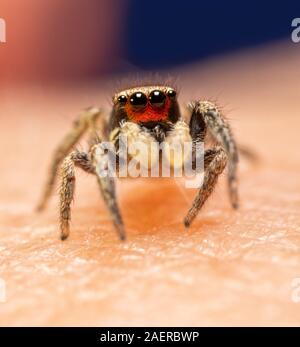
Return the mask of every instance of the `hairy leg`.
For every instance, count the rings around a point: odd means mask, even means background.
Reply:
[[[91,154],[92,162],[94,169],[100,189],[101,194],[108,209],[112,218],[114,225],[119,236],[120,240],[126,240],[126,235],[124,225],[120,210],[117,202],[114,177],[112,177],[109,175],[103,175],[100,168],[107,167],[108,169],[108,162],[109,160],[108,155],[104,154],[103,149],[99,148],[100,144],[95,144],[91,149]]]
[[[211,149],[206,150],[204,154],[204,166],[205,170],[203,183],[197,194],[189,211],[187,215],[184,220],[184,225],[188,228],[206,201],[213,191],[218,179],[218,177],[223,171],[227,163],[227,156],[225,151],[222,147],[218,146]]]
[[[70,131],[63,139],[59,144],[54,153],[47,181],[46,182],[41,197],[37,206],[37,210],[40,211],[44,209],[53,190],[54,185],[56,180],[58,170],[60,165],[63,160],[68,154],[76,144],[87,129],[93,129],[97,120],[100,115],[100,110],[96,108],[90,108],[85,110],[74,123],[73,127]]]
[[[69,225],[71,217],[71,210],[70,206],[73,199],[74,194],[75,182],[75,166],[77,166],[89,173],[94,174],[94,168],[87,153],[83,152],[75,151],[68,156],[64,159],[61,169],[61,182],[59,194],[60,196],[60,216],[59,220],[60,224],[60,231],[61,239],[64,240],[68,237],[69,233]]]
[[[101,170],[97,163],[102,160],[101,167],[106,166],[105,162],[106,158],[100,154],[96,159],[96,151],[99,144],[93,146],[90,151],[91,156],[84,152],[74,151],[64,159],[61,169],[60,202],[60,220],[59,218],[60,225],[61,239],[64,240],[69,236],[70,230],[69,226],[71,218],[71,203],[74,197],[75,179],[75,166],[79,167],[88,173],[95,174],[105,203],[111,214],[116,229],[121,240],[125,240],[126,237],[122,217],[117,204],[114,179],[108,176],[104,177],[101,173]]]
[[[228,158],[228,183],[230,200],[233,208],[238,208],[237,175],[238,151],[236,143],[229,125],[228,123],[221,114],[216,105],[208,101],[199,101],[189,105],[191,109],[192,113],[190,124],[191,132],[192,136],[197,140],[203,141],[205,134],[206,128],[215,140],[223,147],[227,154]]]

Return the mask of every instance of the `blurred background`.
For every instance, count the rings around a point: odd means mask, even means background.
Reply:
[[[1,81],[21,81],[66,80],[98,78],[105,75],[129,71],[160,70],[166,68],[171,68],[210,57],[290,37],[292,19],[300,16],[300,4],[298,0],[280,1],[271,3],[266,1],[244,1],[239,3],[235,1],[159,0],[78,0],[74,1],[64,0],[0,0],[0,17],[5,19],[7,28],[7,42],[0,45],[0,61]]]
[[[7,303],[0,303],[0,325],[95,325],[167,326],[172,325],[300,325],[300,309],[291,299],[291,283],[294,278],[299,278],[300,248],[300,183],[299,179],[300,165],[299,136],[300,122],[300,44],[292,42],[292,20],[300,17],[300,1],[278,1],[124,0],[0,0],[0,17],[6,21],[6,43],[0,43],[0,256],[0,277],[7,285]],[[53,150],[70,128],[73,121],[83,108],[94,105],[109,109],[111,97],[110,83],[121,82],[131,75],[144,77],[158,71],[163,77],[166,72],[177,78],[180,104],[198,98],[216,100],[231,125],[239,146],[253,150],[259,156],[259,163],[255,164],[241,156],[239,171],[241,209],[235,212],[229,206],[224,174],[213,195],[189,231],[184,229],[182,221],[195,196],[195,191],[182,189],[171,180],[118,182],[118,196],[128,235],[128,242],[121,244],[117,239],[93,179],[85,173],[77,171],[76,197],[72,214],[72,232],[67,242],[58,241],[57,206],[58,202],[57,189],[46,212],[38,215],[33,212],[39,197]],[[86,149],[85,142],[82,138],[77,148]]]

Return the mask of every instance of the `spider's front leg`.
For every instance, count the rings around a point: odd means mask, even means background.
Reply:
[[[93,174],[95,173],[94,168],[90,159],[89,155],[85,152],[73,151],[64,160],[61,167],[61,181],[59,193],[60,197],[60,209],[59,207],[60,215],[59,221],[60,223],[60,236],[63,241],[69,236],[70,228],[69,226],[71,218],[71,204],[73,200],[75,187],[75,166],[79,167],[85,171]]]
[[[113,177],[108,176],[103,176],[99,165],[101,161],[101,167],[108,165],[105,162],[107,159],[102,150],[98,151],[97,150],[101,144],[101,142],[91,147],[89,154],[82,152],[74,151],[64,159],[61,169],[60,201],[60,225],[61,239],[64,240],[69,236],[71,215],[71,202],[73,201],[75,184],[75,166],[79,167],[85,171],[96,175],[104,201],[110,212],[116,229],[121,240],[125,240],[125,232],[122,219],[116,199],[115,186]]]
[[[204,179],[201,187],[198,192],[188,213],[184,220],[184,225],[188,228],[206,201],[213,191],[218,179],[218,177],[223,171],[227,163],[227,157],[226,153],[222,147],[218,146],[213,148],[206,150],[204,154]]]
[[[203,141],[208,130],[209,132],[219,145],[205,151],[204,156],[204,179],[203,184],[194,200],[193,204],[184,221],[185,226],[189,226],[207,199],[211,194],[217,182],[218,177],[223,171],[228,161],[228,183],[230,200],[233,208],[238,208],[237,177],[237,172],[238,154],[237,147],[230,128],[228,124],[214,104],[207,101],[199,102],[190,104],[192,111],[190,125],[190,132],[194,142]]]
[[[91,148],[91,156],[95,174],[100,188],[101,194],[104,200],[105,204],[109,211],[113,221],[114,225],[119,236],[120,240],[126,240],[126,235],[124,225],[122,217],[117,201],[116,195],[115,182],[114,177],[110,176],[109,165],[110,156],[105,153],[101,147],[101,143],[98,143]],[[106,170],[106,175],[104,175],[102,170],[105,166]]]

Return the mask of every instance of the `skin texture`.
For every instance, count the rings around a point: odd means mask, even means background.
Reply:
[[[290,43],[283,43],[272,47],[266,47],[189,67],[175,73],[180,76],[180,102],[195,99],[217,99],[232,126],[237,142],[256,151],[260,159],[255,163],[241,156],[239,172],[240,208],[237,212],[230,207],[224,172],[213,195],[188,230],[183,227],[183,219],[197,192],[167,179],[142,179],[117,181],[119,200],[128,236],[126,243],[119,241],[100,196],[95,178],[78,170],[72,224],[72,232],[68,240],[60,242],[58,228],[58,196],[54,196],[44,214],[38,215],[33,212],[49,164],[52,151],[82,108],[90,105],[101,106],[108,96],[103,84],[57,88],[34,86],[2,89],[0,95],[1,134],[0,141],[1,169],[0,191],[0,276],[6,283],[6,302],[0,304],[0,325],[118,325],[168,325],[300,325],[300,304],[293,301],[297,296],[294,286],[300,276],[300,166],[299,136],[300,76],[299,47]],[[78,149],[86,148],[83,141]]]

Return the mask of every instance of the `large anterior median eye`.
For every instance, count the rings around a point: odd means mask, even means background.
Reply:
[[[146,106],[147,102],[147,98],[146,95],[140,92],[136,92],[130,96],[130,101],[131,105],[135,106],[136,107],[142,107]]]
[[[155,90],[150,93],[149,98],[150,102],[153,106],[160,107],[164,105],[166,97],[164,93],[162,91],[158,90]]]

